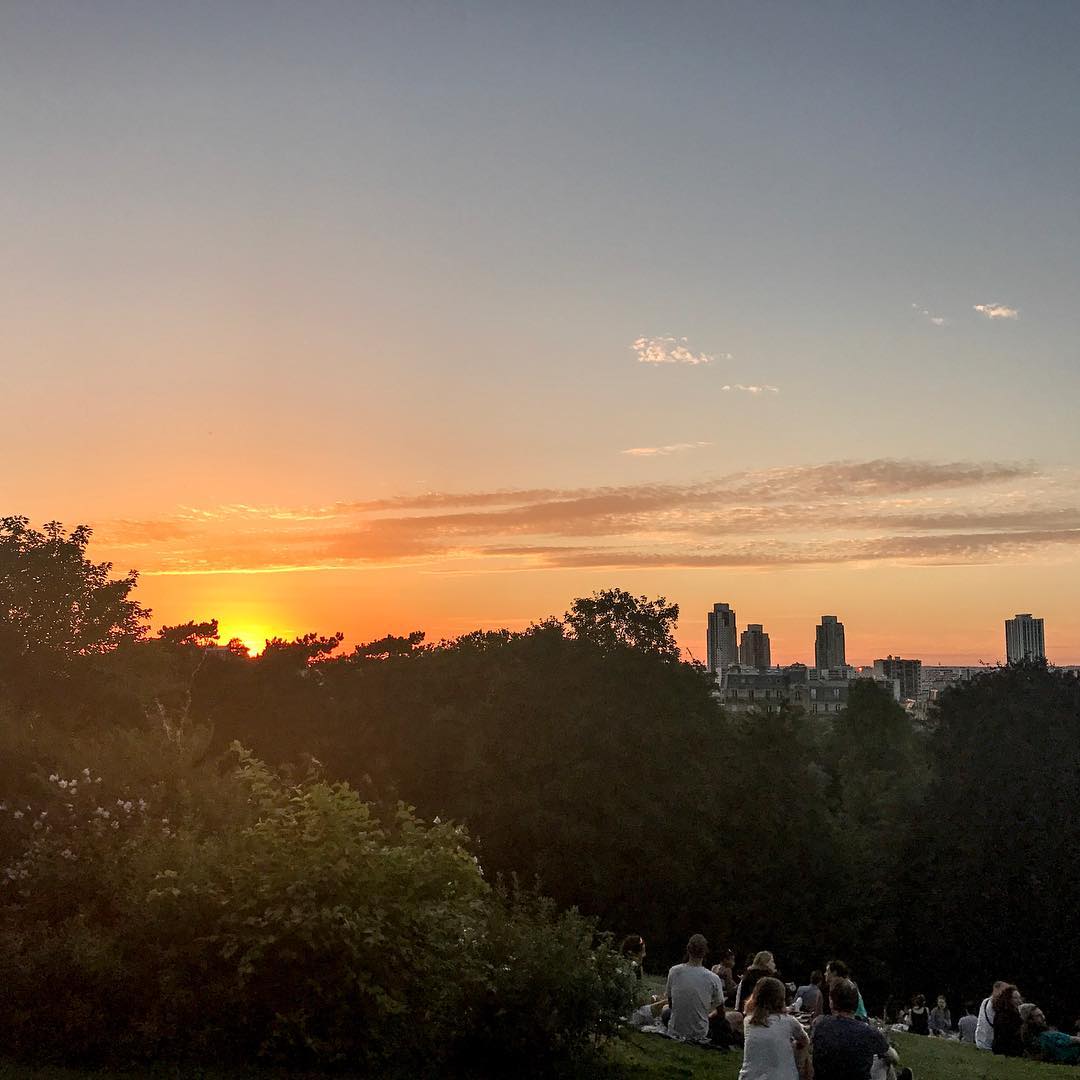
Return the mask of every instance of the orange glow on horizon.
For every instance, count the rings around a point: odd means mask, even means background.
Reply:
[[[238,639],[249,649],[249,655],[253,657],[261,654],[267,641],[275,637],[283,638],[287,640],[295,635],[267,624],[227,620],[219,620],[219,644],[224,645],[234,639]]]

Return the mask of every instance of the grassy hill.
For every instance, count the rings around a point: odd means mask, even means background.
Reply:
[[[1080,1073],[1073,1067],[997,1057],[956,1042],[896,1034],[892,1039],[901,1055],[902,1063],[912,1068],[916,1080],[1077,1080]],[[674,1080],[692,1077],[696,1080],[737,1080],[742,1057],[738,1052],[722,1053],[678,1044],[661,1036],[634,1034],[618,1041],[611,1054],[617,1069],[616,1075],[632,1080]]]
[[[1076,1068],[997,1057],[957,1043],[897,1034],[894,1039],[904,1063],[913,1069],[916,1080],[1078,1080],[1080,1073]],[[686,1046],[660,1036],[634,1033],[618,1040],[611,1048],[609,1055],[611,1069],[602,1080],[679,1080],[686,1077],[695,1080],[737,1080],[742,1055],[737,1052],[724,1053]],[[29,1069],[24,1066],[0,1063],[0,1080],[133,1080],[147,1077],[148,1073],[91,1072],[57,1068]],[[266,1080],[271,1074],[251,1072],[238,1073],[207,1070],[163,1068],[155,1076],[169,1080]]]

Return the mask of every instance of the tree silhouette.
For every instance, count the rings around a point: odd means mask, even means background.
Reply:
[[[61,665],[77,656],[106,652],[124,641],[141,638],[150,612],[129,597],[138,580],[135,570],[113,579],[111,562],[95,563],[85,556],[92,529],[82,524],[68,533],[58,521],[47,522],[41,531],[32,529],[26,516],[0,517],[0,652],[9,656],[31,656],[51,667]]]

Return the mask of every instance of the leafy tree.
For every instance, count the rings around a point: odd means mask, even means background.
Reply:
[[[205,647],[215,644],[219,638],[219,630],[217,618],[202,622],[190,621],[186,623],[173,626],[164,625],[159,630],[157,636],[158,640],[172,646],[184,646]]]
[[[344,637],[344,633],[340,632],[327,636],[312,632],[297,636],[291,641],[277,637],[267,640],[259,661],[264,668],[305,670],[312,663],[329,656],[340,644]]]
[[[621,647],[656,653],[672,660],[678,660],[679,651],[673,635],[679,614],[678,604],[668,604],[664,596],[651,601],[645,596],[636,597],[624,590],[608,589],[574,600],[564,619],[575,637],[608,651]]]
[[[229,652],[240,658],[248,659],[250,651],[248,646],[238,637],[233,637],[227,642],[226,647]]]
[[[1080,908],[1080,873],[1076,857],[1080,841],[1080,679],[1048,669],[1045,664],[1027,663],[994,670],[944,693],[936,710],[936,729],[931,740],[932,784],[913,824],[897,886],[902,935],[897,948],[897,966],[910,988],[916,981],[954,987],[973,998],[1000,977],[1017,983],[1027,998],[1039,1002],[1052,1015],[1075,1017],[1080,1000],[1072,973],[1080,968],[1080,948],[1065,915]]]
[[[26,516],[0,517],[0,649],[9,654],[39,657],[55,667],[78,656],[106,652],[124,641],[141,638],[149,611],[129,597],[138,580],[135,570],[120,578],[111,578],[112,563],[93,563],[85,554],[93,530],[81,524],[69,533],[56,521],[46,523],[41,531],[32,529]]]
[[[357,660],[384,660],[394,657],[411,655],[421,647],[427,634],[422,631],[415,631],[403,637],[391,635],[355,646],[350,658]]]
[[[805,971],[820,966],[848,929],[838,917],[841,894],[835,885],[847,879],[843,837],[825,798],[829,779],[821,764],[825,731],[797,707],[784,706],[779,712],[755,710],[731,718],[723,765],[714,780],[714,797],[723,804],[723,828],[713,840],[712,864],[707,881],[724,899],[720,928],[732,946],[747,953],[770,947],[784,965]]]

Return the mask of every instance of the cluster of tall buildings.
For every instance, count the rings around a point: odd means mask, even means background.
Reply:
[[[723,701],[732,708],[777,707],[784,701],[801,703],[810,713],[840,711],[846,704],[849,680],[868,677],[888,687],[898,701],[916,702],[935,694],[940,688],[968,677],[980,668],[923,668],[922,660],[890,655],[874,661],[872,668],[855,669],[847,664],[844,624],[834,615],[823,615],[815,631],[814,668],[798,663],[781,668],[772,666],[769,636],[760,623],[749,623],[740,636],[735,611],[726,603],[716,603],[707,616],[707,667],[715,674]],[[1045,659],[1043,619],[1020,613],[1005,622],[1007,663],[1031,659]]]
[[[772,667],[769,635],[765,632],[762,624],[750,623],[740,636],[737,629],[736,612],[726,603],[716,603],[707,616],[707,667],[719,677],[726,671],[737,665],[764,671]],[[834,615],[823,615],[816,629],[815,648],[815,668],[823,670],[843,670],[846,666],[846,650],[844,624]]]

